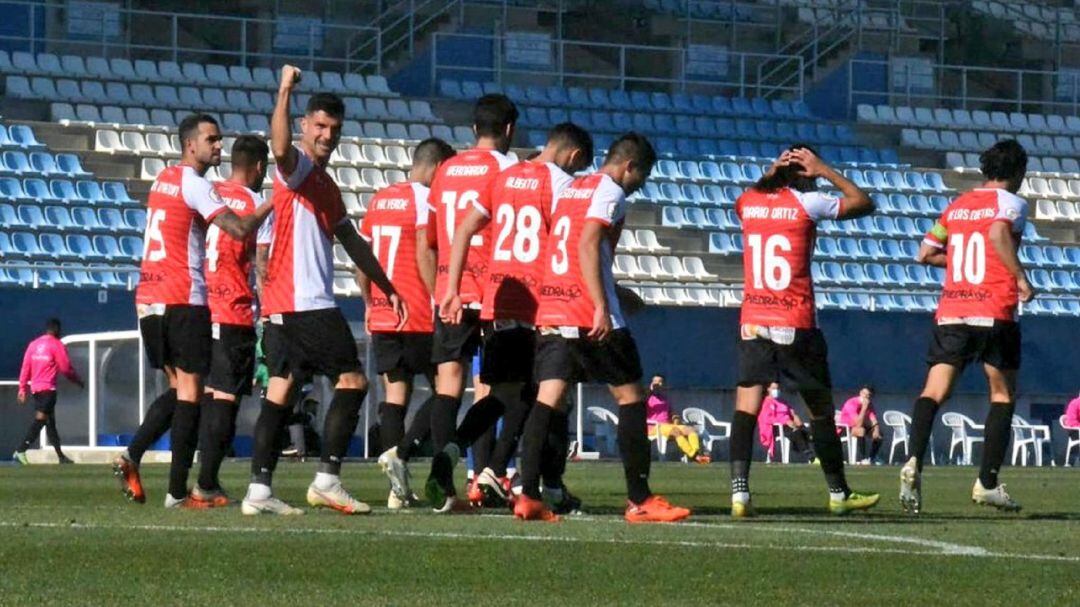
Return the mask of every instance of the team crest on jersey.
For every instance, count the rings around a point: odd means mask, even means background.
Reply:
[[[1005,217],[1011,221],[1015,221],[1020,215],[1019,210],[1015,208],[1007,208],[1005,211]]]
[[[225,204],[225,203],[219,192],[214,188],[210,188],[209,192],[209,196],[211,200],[215,203],[220,204]]]

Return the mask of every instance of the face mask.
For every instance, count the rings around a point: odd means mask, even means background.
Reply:
[[[771,389],[770,391],[769,389],[769,394],[772,398],[776,399],[778,398],[780,394],[780,390],[778,389]]]

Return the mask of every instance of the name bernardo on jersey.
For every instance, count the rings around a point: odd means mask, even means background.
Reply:
[[[489,167],[484,165],[460,165],[448,167],[445,174],[451,177],[465,177],[482,176],[487,174],[489,170]]]

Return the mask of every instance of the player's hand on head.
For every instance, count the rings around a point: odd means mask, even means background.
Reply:
[[[815,178],[822,175],[826,166],[824,162],[815,154],[811,151],[805,148],[788,151],[789,162],[798,164],[804,168],[799,175],[810,178]]]
[[[603,340],[613,329],[611,322],[610,314],[606,307],[599,307],[594,311],[593,324],[592,328],[587,335],[590,339],[594,339],[598,341]]]
[[[299,68],[289,64],[287,64],[282,67],[280,84],[281,88],[290,90],[301,81],[302,72]]]

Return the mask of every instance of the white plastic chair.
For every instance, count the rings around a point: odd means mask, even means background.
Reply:
[[[682,416],[684,423],[693,426],[699,435],[700,440],[707,453],[713,454],[714,444],[730,440],[731,423],[718,421],[713,415],[703,409],[692,407],[683,409]]]
[[[984,442],[984,437],[971,435],[971,431],[984,431],[984,426],[976,424],[968,417],[956,412],[948,412],[942,415],[942,423],[951,430],[951,435],[948,459],[953,462],[953,455],[956,447],[961,445],[962,453],[962,465],[970,465],[974,444]]]
[[[1030,446],[1034,454],[1035,465],[1041,467],[1043,463],[1043,445],[1050,441],[1050,428],[1045,425],[1033,425],[1018,415],[1014,415],[1012,419],[1013,440],[1012,465],[1016,466],[1016,462],[1019,456],[1022,465],[1027,467],[1028,463],[1027,447]]]
[[[834,413],[835,425],[840,431],[840,439],[847,450],[848,458],[848,464],[853,465],[857,463],[857,454],[858,446],[856,437],[853,435],[851,426],[842,422],[840,418],[840,412]]]
[[[668,437],[660,432],[659,424],[649,422],[647,425],[647,434],[650,441],[656,443],[659,459],[664,461],[667,447]]]
[[[586,407],[586,412],[589,418],[593,421],[594,429],[594,436],[598,446],[602,439],[609,454],[617,452],[617,435],[618,417],[611,411],[602,407],[594,406]]]
[[[772,428],[774,435],[774,440],[779,443],[780,449],[780,459],[781,463],[786,464],[790,463],[790,451],[791,443],[784,432],[785,424],[777,423],[773,423]],[[772,461],[772,457],[767,452],[766,457],[767,463]]]
[[[888,410],[883,413],[882,418],[885,425],[892,429],[892,435],[888,463],[892,464],[896,448],[902,446],[903,448],[903,453],[906,459],[909,449],[909,434],[908,427],[912,421],[910,416],[894,410]]]
[[[1078,452],[1080,452],[1080,436],[1077,438],[1072,438],[1069,432],[1076,430],[1080,430],[1080,428],[1066,425],[1065,415],[1061,415],[1059,418],[1059,426],[1066,432],[1068,439],[1065,453],[1064,466],[1070,466],[1071,459],[1071,455],[1073,448],[1077,448]]]

